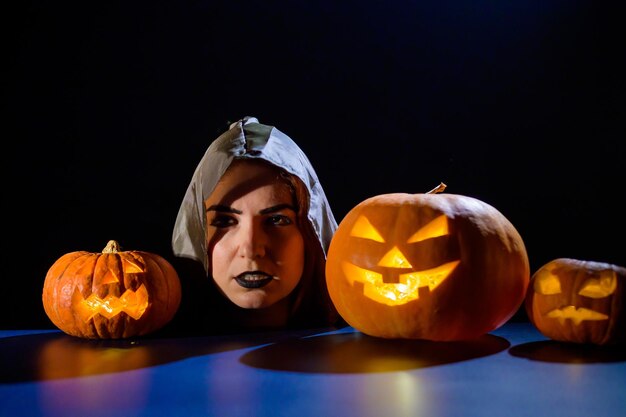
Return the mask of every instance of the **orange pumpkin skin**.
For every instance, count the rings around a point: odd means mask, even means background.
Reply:
[[[79,251],[68,253],[60,257],[49,269],[45,278],[42,297],[45,312],[54,325],[69,335],[92,339],[114,339],[145,335],[161,328],[173,318],[180,304],[181,298],[181,287],[179,278],[173,266],[159,255],[141,251],[120,251],[117,242],[111,240],[101,254]]]
[[[354,328],[368,335],[385,338],[423,339],[438,341],[450,341],[476,338],[503,325],[522,305],[530,277],[528,257],[522,238],[512,224],[495,208],[475,198],[451,194],[417,194],[393,193],[372,197],[355,206],[340,223],[329,247],[326,270],[327,285],[331,298],[342,317]]]
[[[565,258],[559,258],[546,263],[532,275],[525,301],[525,308],[529,319],[544,336],[558,341],[601,345],[616,344],[624,344],[626,340],[626,310],[623,305],[626,298],[626,268],[606,263]]]

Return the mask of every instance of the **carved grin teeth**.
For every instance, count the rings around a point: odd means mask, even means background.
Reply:
[[[263,272],[257,271],[249,272],[243,273],[235,277],[236,282],[242,287],[252,289],[256,288],[260,288],[268,284],[272,281],[273,277],[270,275]]]

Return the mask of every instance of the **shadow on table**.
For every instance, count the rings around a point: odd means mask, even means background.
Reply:
[[[552,340],[547,340],[520,344],[509,349],[509,353],[513,356],[524,358],[536,361],[559,363],[579,364],[602,363],[619,362],[626,361],[626,350],[624,346],[600,346],[589,344],[584,344],[560,342]]]
[[[475,340],[451,342],[437,342],[418,340],[385,339],[368,336],[358,332],[308,337],[286,341],[261,347],[248,352],[241,357],[240,362],[252,367],[272,370],[317,373],[371,373],[410,370],[463,361],[494,354],[507,349],[511,344],[505,339],[491,335],[485,335]]]
[[[152,338],[148,337],[127,339],[93,340],[74,337],[61,332],[52,332],[0,338],[0,384],[7,383],[49,380],[114,373],[149,367],[181,360],[192,357],[279,342],[286,339],[320,333],[319,329],[294,332],[274,332],[200,337],[170,338]]]

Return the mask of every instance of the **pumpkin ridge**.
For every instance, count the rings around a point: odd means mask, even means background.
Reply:
[[[88,253],[76,251],[64,255],[59,261],[62,259],[72,258],[72,260],[67,263],[55,262],[48,272],[44,284],[43,299],[44,303],[44,307],[52,308],[52,309],[49,315],[54,324],[57,325],[57,322],[63,323],[63,320],[59,311],[59,303],[55,301],[58,300],[58,293],[61,289],[55,286],[51,289],[48,288],[53,285],[48,279],[48,277],[53,277],[58,274],[54,280],[56,284],[62,279],[65,272],[75,260]],[[64,268],[61,272],[56,272],[56,270],[59,266]],[[53,295],[47,295],[51,293]]]
[[[173,293],[175,290],[176,294],[180,294],[180,288],[175,288],[177,289],[172,288],[173,283],[168,280],[165,280],[165,284],[167,287],[166,296],[167,294],[167,300],[166,304],[167,308],[167,312],[171,310],[177,302],[173,298]],[[159,257],[155,259],[156,263],[159,268],[161,272],[162,276],[166,276],[169,268],[166,266],[169,266],[161,261],[165,260]],[[174,317],[168,314],[169,318],[168,321]]]
[[[150,271],[150,279],[145,282],[151,289],[162,285],[166,285],[166,295],[169,299],[169,290],[170,292],[169,282],[166,278],[166,275],[160,267],[155,267],[156,263],[154,257],[146,256],[142,258],[145,260],[146,271]],[[154,303],[160,301],[150,297],[146,311],[149,311]],[[169,304],[166,297],[166,303],[163,303],[163,308],[167,311],[169,311]],[[154,326],[157,326],[161,321],[161,319],[154,321]],[[133,256],[140,256],[141,252],[137,253],[134,253]],[[148,327],[152,329],[153,325],[151,322]]]
[[[65,277],[69,269],[76,262],[82,259],[83,260],[80,265],[76,267],[75,273],[81,272],[92,263],[95,268],[95,262],[94,258],[98,259],[96,258],[100,255],[91,253],[85,252],[85,255],[75,259],[73,262],[69,263],[67,268],[62,276],[63,279],[67,278],[71,280],[74,277]],[[88,279],[88,284],[83,283],[83,288],[92,288],[92,284],[94,269],[92,266],[90,274],[85,275],[78,278]],[[88,323],[84,323],[74,314],[72,314],[72,321],[74,322],[80,320],[81,326],[90,327]],[[83,290],[82,292],[76,283],[72,286],[73,292],[78,289],[82,297],[84,297]],[[68,324],[74,329],[71,323]],[[73,330],[74,334],[78,331]]]
[[[613,334],[619,335],[619,329],[615,328],[621,324],[623,324],[618,320],[610,320],[609,325],[602,340],[602,344],[606,344],[609,343]],[[609,309],[608,316],[618,315],[614,312],[620,311],[620,304],[622,300],[619,299],[619,297],[613,297],[612,302]],[[626,269],[608,265],[613,272],[616,280],[620,278],[620,281],[626,280]],[[619,341],[626,339],[625,337],[616,336],[616,339]],[[624,285],[621,281],[619,284]],[[626,332],[626,328],[622,331]]]

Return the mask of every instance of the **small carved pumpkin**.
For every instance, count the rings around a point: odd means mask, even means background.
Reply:
[[[546,263],[534,273],[526,297],[525,306],[528,317],[541,333],[547,337],[559,341],[602,345],[626,342],[626,310],[624,304],[626,300],[626,268],[605,263],[564,258],[559,258]]]
[[[81,251],[68,253],[59,258],[50,268],[45,278],[42,299],[45,312],[56,327],[70,335],[84,338],[99,339],[123,338],[148,334],[164,326],[173,318],[179,306],[181,298],[181,288],[179,278],[173,266],[159,255],[140,251],[121,251],[117,242],[111,240],[100,254]]]
[[[377,337],[449,341],[476,338],[504,324],[522,305],[530,276],[527,253],[521,237],[511,223],[492,206],[469,196],[435,193],[445,189],[442,185],[429,193],[419,194],[394,193],[375,196],[358,204],[342,220],[330,244],[326,265],[327,285],[332,301],[345,321],[359,331]]]

